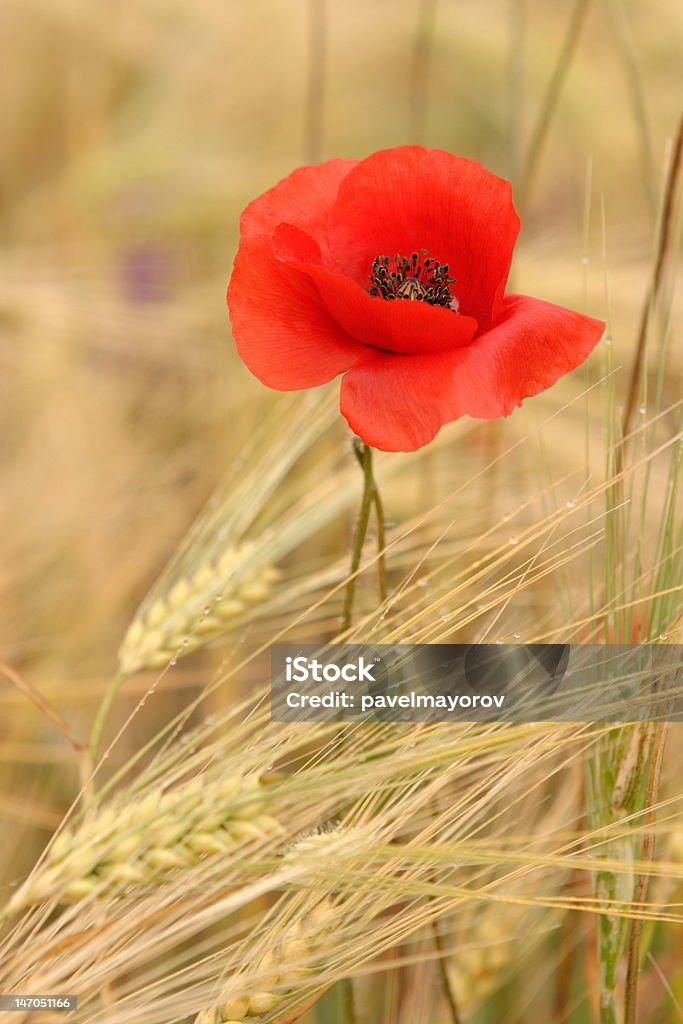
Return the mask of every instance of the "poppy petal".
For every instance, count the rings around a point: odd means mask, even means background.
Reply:
[[[453,354],[440,352],[414,356],[404,356],[378,353],[371,359],[353,369],[342,378],[340,401],[340,409],[352,430],[370,446],[385,451],[413,451],[429,443],[436,435],[442,425],[450,419],[452,395],[451,383]]]
[[[525,295],[507,295],[503,303],[503,317],[495,327],[468,345],[449,351],[407,357],[379,354],[355,367],[342,380],[340,408],[353,430],[369,444],[385,451],[413,451],[431,441],[442,425],[465,415],[486,419],[507,415],[525,399],[546,389],[586,358],[603,334],[604,322]]]
[[[390,301],[371,296],[350,278],[327,273],[321,268],[310,267],[306,270],[315,282],[322,299],[329,311],[350,335],[376,348],[402,354],[419,354],[432,351],[448,350],[468,343],[473,338],[478,326],[474,318],[459,314],[449,309],[419,301],[401,299]]]
[[[333,159],[320,164],[301,167],[291,173],[276,185],[252,201],[243,212],[240,221],[240,236],[243,241],[260,239],[270,240],[274,230],[281,222],[287,222],[316,237],[321,245],[325,245],[327,219],[341,183],[350,170],[358,163],[354,160]]]
[[[478,163],[443,151],[414,146],[406,146],[377,152],[350,168],[341,182],[329,219],[330,267],[366,286],[373,258],[380,255],[408,254],[426,248],[431,257],[449,265],[451,275],[457,279],[452,289],[460,304],[460,312],[475,317],[483,330],[497,319],[520,223],[512,202],[511,186]]]
[[[273,231],[271,242],[272,250],[277,259],[284,263],[309,263],[318,265],[322,264],[322,255],[320,245],[317,240],[301,228],[287,222],[281,222]]]
[[[252,373],[268,386],[280,390],[298,390],[323,384],[356,364],[369,350],[349,337],[322,305],[314,284],[303,275],[282,264],[257,240],[240,244],[228,290],[228,303],[235,342],[240,356]]]
[[[460,315],[452,310],[422,302],[404,299],[388,300],[371,295],[353,280],[340,274],[335,274],[316,264],[314,244],[308,235],[282,224],[275,234],[275,251],[287,260],[287,266],[306,276],[314,283],[323,303],[338,324],[352,337],[376,349],[403,354],[416,354],[447,349],[466,344],[472,339],[477,329],[477,322],[473,318]]]
[[[538,394],[554,385],[560,378],[582,364],[600,340],[605,328],[603,321],[554,304],[525,295],[508,294],[503,299],[500,319],[493,327],[464,350],[456,365],[462,398],[463,413],[477,418],[490,419],[510,414],[526,398]]]

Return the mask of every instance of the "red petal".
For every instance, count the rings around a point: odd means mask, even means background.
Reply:
[[[325,246],[327,217],[341,181],[356,161],[332,160],[323,164],[300,168],[251,203],[242,214],[240,242],[227,295],[234,336],[240,356],[251,371],[266,385],[281,390],[293,390],[321,385],[354,365],[364,352],[335,322],[322,306],[315,286],[283,265],[272,256],[272,238],[280,222],[287,221],[291,232],[300,236],[306,248],[301,253],[302,258],[320,260],[320,245],[305,232],[317,233]]]
[[[350,169],[341,183],[329,220],[329,242],[333,269],[352,277],[366,287],[372,261],[376,255],[408,254],[427,247],[429,256],[449,264],[451,275],[457,279],[452,289],[460,303],[460,312],[475,317],[483,330],[497,319],[520,222],[513,206],[510,184],[491,173],[478,163],[438,150],[410,146],[377,152]]]
[[[372,447],[386,451],[413,451],[431,442],[443,424],[454,417],[450,415],[451,396],[449,379],[452,375],[452,353],[441,352],[415,356],[402,356],[377,353],[375,357],[350,371],[342,378],[340,408],[353,431]]]
[[[465,415],[486,419],[507,415],[525,399],[546,389],[585,360],[603,334],[604,322],[528,296],[508,295],[503,302],[503,317],[495,327],[468,345],[451,351],[415,356],[376,355],[373,361],[360,363],[342,380],[341,409],[353,430],[370,445],[386,451],[412,451],[430,442],[443,424]]]
[[[315,255],[314,244],[309,237],[288,225],[281,225],[275,235],[275,247],[278,254],[288,260],[288,265],[314,282],[326,308],[348,334],[369,346],[382,350],[403,354],[416,354],[453,348],[468,343],[475,334],[477,323],[473,318],[462,316],[449,309],[413,300],[387,300],[372,296],[349,277],[329,272],[320,266],[314,265]]]
[[[340,184],[349,171],[358,163],[354,160],[333,159],[322,164],[300,167],[249,204],[242,214],[240,222],[240,238],[244,241],[251,241],[259,238],[270,239],[276,226],[285,221],[311,234],[322,244],[326,245],[326,227],[328,215],[337,195]]]
[[[299,227],[283,221],[273,231],[271,242],[271,249],[276,258],[284,263],[309,263],[320,265],[322,261],[322,257],[320,245],[313,237]]]
[[[487,419],[510,414],[522,401],[551,387],[558,379],[583,363],[600,339],[605,329],[603,321],[530,296],[509,294],[503,300],[500,320],[484,335],[467,348],[457,366],[458,382],[466,381],[463,412],[473,417]]]
[[[323,307],[314,285],[304,276],[284,266],[267,251],[260,240],[240,243],[228,291],[228,303],[235,341],[240,356],[252,373],[268,386],[280,390],[296,390],[320,385],[352,367],[363,357],[367,350],[348,336]]]

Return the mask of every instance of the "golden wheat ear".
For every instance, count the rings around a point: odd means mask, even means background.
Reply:
[[[318,986],[313,993],[305,994],[316,968],[321,965],[329,948],[329,938],[336,920],[335,908],[331,900],[324,898],[307,914],[286,928],[274,947],[261,957],[253,972],[264,979],[260,984],[268,984],[268,990],[255,987],[250,992],[245,978],[245,991],[240,991],[240,978],[233,979],[230,996],[220,1005],[201,1011],[194,1024],[261,1024],[266,1016],[269,1024],[287,1024],[296,1020],[318,1000],[327,986]],[[297,999],[297,992],[303,990],[304,994],[301,1000]],[[274,1016],[280,1005],[283,1011]]]
[[[256,776],[227,775],[210,780],[194,779],[166,792],[156,789],[134,802],[107,806],[88,817],[74,830],[65,829],[55,840],[42,863],[13,897],[7,908],[7,915],[12,916],[30,906],[48,900],[67,903],[90,897],[109,897],[135,886],[141,888],[173,880],[182,872],[197,866],[206,858],[234,853],[244,843],[280,834],[282,830],[278,822],[266,812],[267,803],[264,788]]]
[[[188,654],[221,636],[256,606],[262,603],[272,594],[274,584],[282,577],[280,572],[271,562],[259,563],[255,545],[249,541],[227,548],[215,561],[206,561],[190,575],[177,581],[166,594],[158,597],[148,609],[142,609],[134,619],[126,633],[119,652],[119,663],[122,674],[128,675],[144,669],[164,667],[182,654]]]
[[[277,1017],[268,1017],[268,1024],[293,1024],[301,1018],[322,996],[331,986],[324,986],[292,1007],[284,1010]],[[260,1024],[264,1017],[237,1017],[230,1019],[220,1016],[220,1008],[212,1008],[201,1012],[197,1017],[194,1024]]]

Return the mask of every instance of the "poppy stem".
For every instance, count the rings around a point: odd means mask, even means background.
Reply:
[[[377,524],[377,535],[378,551],[377,558],[380,601],[384,602],[387,596],[386,571],[384,554],[385,540],[385,521],[383,505],[373,473],[373,449],[360,439],[354,436],[353,443],[354,454],[363,472],[363,493],[355,533],[348,581],[346,587],[343,606],[341,630],[345,632],[350,628],[352,619],[358,573],[371,513],[374,507]]]
[[[378,487],[372,469],[372,461],[373,449],[361,442],[357,444],[354,438],[354,453],[364,473],[364,479],[366,473],[369,472],[372,495],[372,502],[374,506],[377,526],[377,563],[380,603],[385,603],[387,595],[386,568],[384,551],[386,531],[384,507]],[[367,452],[367,465],[364,459]]]

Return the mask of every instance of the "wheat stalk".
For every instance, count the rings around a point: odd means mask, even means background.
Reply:
[[[333,929],[335,917],[334,907],[330,899],[324,898],[308,913],[284,929],[282,937],[256,964],[254,973],[269,983],[267,988],[251,988],[246,982],[242,985],[239,977],[234,980],[229,997],[219,1005],[200,1011],[194,1024],[260,1024],[268,1014],[268,1020],[286,1024],[296,1020],[321,994],[320,990],[305,997],[293,1007],[287,1005],[320,963],[325,939]],[[272,1016],[278,1007],[282,1007],[282,1014]]]
[[[163,883],[176,876],[178,872],[195,867],[206,857],[229,854],[241,843],[280,833],[280,824],[266,812],[263,787],[255,775],[245,777],[237,774],[207,782],[202,776],[164,793],[160,787],[139,800],[124,804],[113,804],[86,818],[76,830],[66,828],[58,835],[38,869],[27,879],[8,904],[5,914],[12,916],[27,907],[49,899],[65,903],[93,896],[110,896],[132,887]]]
[[[205,561],[192,575],[179,578],[166,595],[157,598],[151,605],[143,604],[134,618],[124,638],[119,653],[120,670],[126,676],[142,669],[163,667],[178,656],[196,649],[224,633],[227,626],[241,617],[250,608],[266,600],[280,574],[272,563],[259,564],[256,560],[256,544],[251,540],[228,547],[215,561]]]

